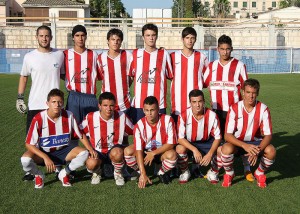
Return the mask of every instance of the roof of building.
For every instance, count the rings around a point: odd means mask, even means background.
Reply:
[[[89,5],[82,3],[74,1],[68,0],[51,0],[53,1],[45,0],[27,0],[21,5],[24,7],[89,7]]]

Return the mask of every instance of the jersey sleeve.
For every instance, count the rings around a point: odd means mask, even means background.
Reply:
[[[215,117],[212,127],[210,135],[213,136],[214,136],[215,139],[221,139],[221,133],[220,126],[220,122],[217,115],[215,115]]]
[[[129,64],[128,68],[128,72],[127,75],[131,77],[134,77],[135,75],[136,64],[137,54],[137,49],[135,50],[133,50],[133,52],[131,56],[128,64]]]
[[[39,129],[41,129],[41,123],[40,125],[37,119],[37,117],[34,117],[32,121],[29,129],[27,135],[25,143],[28,144],[33,145],[38,147],[39,143],[39,139],[40,137],[39,133]]]
[[[167,133],[167,144],[177,144],[177,140],[175,126],[174,122],[172,118],[171,117],[167,127],[166,126],[167,131],[166,129]]]
[[[173,70],[171,62],[171,59],[169,54],[165,49],[166,59],[166,77],[171,80],[172,78],[173,80],[174,73],[173,75]]]
[[[145,143],[143,139],[142,138],[140,130],[138,126],[138,125],[137,123],[134,127],[133,133],[134,135],[134,146],[135,150],[144,150],[145,148]]]
[[[246,70],[246,66],[244,63],[242,67],[241,65],[240,77],[239,75],[239,80],[241,84],[241,87],[243,87],[244,82],[248,79],[248,75]]]
[[[103,66],[101,58],[101,54],[99,54],[97,58],[97,74],[98,80],[103,80],[104,78],[104,73]]]
[[[182,115],[179,115],[178,120],[177,127],[178,125],[178,139],[182,139],[185,138],[186,134],[186,128],[185,123],[182,117]]]
[[[225,133],[233,134],[235,130],[236,124],[236,120],[235,122],[236,116],[236,114],[233,109],[232,106],[231,106],[228,112],[225,125]]]
[[[211,62],[207,67],[205,71],[204,70],[203,79],[203,88],[207,88],[209,87],[209,83],[211,80],[211,70],[210,70],[212,66]]]
[[[28,55],[27,53],[24,57],[24,58],[21,71],[20,74],[20,75],[25,76],[29,76],[30,74],[30,67],[28,63]]]
[[[133,128],[134,128],[132,123],[130,119],[125,115],[126,119],[125,120],[126,125],[125,123],[125,133],[128,135],[133,135]]]
[[[260,128],[262,132],[262,135],[272,135],[272,126],[271,117],[270,113],[269,108],[266,108],[266,109],[263,114],[263,119],[262,117],[263,123],[262,121],[261,126]]]
[[[74,118],[73,113],[71,113],[71,114],[70,118],[71,116],[72,131],[71,136],[76,139],[78,139],[76,138],[82,139],[82,133],[77,124],[75,117]]]
[[[86,116],[79,126],[79,129],[87,136],[91,136],[89,134],[88,121],[87,116]]]

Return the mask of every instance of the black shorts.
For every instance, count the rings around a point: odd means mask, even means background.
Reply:
[[[104,153],[97,151],[96,151],[98,154],[99,159],[102,161],[102,164],[111,164],[110,153],[113,148],[120,148],[124,149],[126,146],[118,144],[114,146],[106,153]]]
[[[243,148],[239,147],[238,148],[237,146],[238,150],[235,154],[236,157],[238,157],[242,155],[247,154],[247,153]],[[259,141],[243,141],[248,144],[252,144],[258,146],[260,145],[261,141],[262,140],[257,140]]]
[[[62,148],[62,149],[51,152],[46,152],[42,150],[41,151],[48,155],[49,158],[53,161],[55,165],[66,165],[66,160],[65,160],[67,156],[71,151],[73,149],[77,146],[72,144],[71,144],[69,145]]]

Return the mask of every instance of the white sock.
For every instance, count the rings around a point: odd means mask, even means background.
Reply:
[[[77,169],[82,166],[84,166],[86,160],[87,160],[89,153],[86,149],[85,151],[80,152],[75,158],[71,160],[70,165],[69,163],[68,167],[71,171],[75,171]]]
[[[34,162],[32,158],[28,157],[21,157],[21,163],[23,167],[23,169],[25,172],[29,172],[34,175],[43,175],[43,173],[38,169],[36,164]]]

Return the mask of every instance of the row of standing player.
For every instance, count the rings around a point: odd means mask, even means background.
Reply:
[[[119,110],[127,111],[135,123],[144,116],[142,108],[143,101],[147,95],[152,94],[158,99],[160,112],[166,113],[166,79],[173,79],[171,89],[172,114],[175,120],[182,110],[189,106],[187,95],[190,90],[210,85],[212,107],[220,117],[221,123],[221,129],[224,128],[225,118],[230,105],[241,99],[240,88],[247,77],[244,65],[239,61],[231,57],[232,45],[231,40],[228,36],[222,35],[218,42],[218,50],[220,54],[220,60],[213,62],[209,65],[205,56],[192,48],[196,40],[196,31],[192,28],[185,28],[182,33],[183,50],[171,54],[171,60],[165,49],[156,49],[156,42],[158,30],[154,24],[146,24],[141,31],[145,42],[145,49],[134,50],[132,56],[128,51],[119,50],[123,39],[122,32],[114,28],[107,35],[109,51],[98,56],[98,60],[94,52],[85,48],[85,43],[87,36],[86,29],[80,25],[74,27],[72,33],[75,48],[65,51],[66,87],[70,91],[66,108],[73,112],[78,122],[89,112],[97,110],[97,102],[95,98],[96,89],[95,85],[96,79],[103,79],[102,91],[111,91],[117,98],[117,105]],[[59,60],[55,62],[45,59],[36,70],[32,64],[40,64],[30,62],[30,59],[40,58],[57,53],[50,48],[51,31],[44,26],[37,29],[37,39],[39,43],[38,53],[45,52],[42,56],[25,56],[19,86],[17,106],[23,113],[25,106],[23,100],[27,77],[31,73],[33,81],[29,100],[28,127],[33,114],[35,114],[34,99],[41,101],[45,93],[41,89],[47,89],[46,84],[51,82],[51,87],[56,87],[51,79],[59,80],[59,75],[48,72],[49,76],[31,71],[51,69],[47,63],[57,69],[61,68],[63,63]],[[134,108],[130,108],[129,84],[133,79],[135,96],[133,103]],[[38,81],[45,76],[47,81]]]

